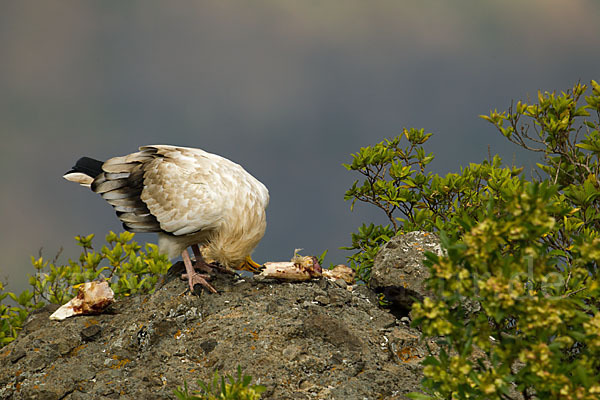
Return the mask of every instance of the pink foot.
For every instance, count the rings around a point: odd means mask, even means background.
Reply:
[[[200,284],[208,290],[213,293],[218,293],[216,289],[206,281],[211,278],[208,274],[193,273],[190,277],[188,274],[182,274],[182,279],[188,279],[189,286],[191,291],[194,292],[194,287],[196,284]]]
[[[187,277],[190,289],[194,294],[194,284],[200,284],[208,290],[213,293],[218,293],[207,281],[206,279],[210,279],[209,275],[202,274],[196,273],[192,264],[187,249],[182,252],[182,257],[186,270],[186,274],[182,275],[182,277]]]

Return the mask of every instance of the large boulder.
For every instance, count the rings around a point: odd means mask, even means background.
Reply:
[[[221,294],[203,294],[198,297],[186,293],[187,283],[176,276],[181,273],[181,266],[176,265],[171,268],[175,275],[153,294],[133,296],[119,300],[102,314],[73,317],[60,322],[47,319],[54,309],[46,308],[32,315],[17,340],[0,350],[0,399],[174,399],[173,389],[185,382],[194,389],[198,379],[210,380],[215,369],[234,375],[238,365],[257,382],[267,387],[262,399],[404,399],[406,393],[419,390],[422,375],[420,362],[434,344],[420,342],[418,332],[378,306],[377,297],[364,285],[351,287],[324,279],[298,283],[281,283],[248,277],[236,279],[228,275],[217,275],[212,282]]]
[[[429,275],[428,268],[424,266],[425,252],[428,251],[441,256],[443,252],[439,238],[436,234],[429,232],[415,231],[398,235],[394,237],[382,247],[375,258],[369,285],[375,291],[384,294],[388,300],[392,302],[395,313],[400,316],[408,314],[412,305],[415,300],[420,300],[424,297],[431,295],[425,286],[425,280]]]

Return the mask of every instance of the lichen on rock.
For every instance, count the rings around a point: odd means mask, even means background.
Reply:
[[[393,303],[393,307],[397,312],[397,316],[407,315],[415,300],[421,300],[426,296],[432,295],[426,287],[425,281],[429,276],[428,268],[424,266],[425,252],[429,251],[440,256],[444,254],[439,238],[435,233],[415,231],[398,235],[390,239],[379,251],[374,261],[369,286],[375,291],[384,294],[388,300]]]
[[[162,284],[153,294],[132,296],[118,300],[101,314],[79,316],[62,321],[49,321],[48,317],[55,309],[48,307],[32,314],[17,340],[0,350],[0,399],[88,399],[133,398],[156,399],[175,398],[172,390],[186,382],[194,390],[197,379],[210,380],[216,368],[226,374],[234,374],[238,366],[257,383],[267,387],[262,399],[302,399],[403,398],[406,393],[419,390],[421,361],[427,352],[425,345],[414,339],[420,333],[378,306],[377,296],[365,286],[349,286],[343,280],[331,281],[324,278],[295,283],[284,283],[268,280],[217,274],[214,279],[221,294],[190,295],[186,290],[186,283],[180,280],[181,266],[176,263]]]

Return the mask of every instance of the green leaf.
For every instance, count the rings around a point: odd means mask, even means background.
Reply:
[[[406,397],[416,400],[428,400],[435,399],[435,397],[421,393],[416,392],[412,392],[407,394],[406,393]]]

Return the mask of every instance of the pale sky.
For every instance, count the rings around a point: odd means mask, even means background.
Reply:
[[[350,161],[350,153],[414,126],[435,134],[425,148],[437,155],[431,169],[437,173],[457,172],[460,166],[486,159],[488,146],[510,163],[531,165],[532,158],[515,148],[477,115],[508,108],[512,99],[535,98],[537,90],[566,90],[577,81],[600,80],[600,2],[591,0],[483,1],[275,1],[43,1],[3,0],[0,4],[0,175],[1,189],[0,279],[9,280],[9,289],[17,291],[26,288],[26,274],[34,271],[28,259],[43,247],[43,254],[51,258],[64,246],[61,261],[79,256],[72,236],[93,233],[101,237],[110,230],[122,230],[112,210],[100,197],[60,178],[82,154],[101,159],[126,154],[145,144],[174,144],[201,148],[235,160],[268,186],[271,195],[267,233],[254,254],[257,262],[289,260],[295,248],[303,248],[305,254],[318,254],[329,248],[328,262],[343,263],[348,253],[337,249],[350,243],[350,234],[363,222],[384,222],[378,210],[358,206],[352,214],[342,197],[356,177],[340,165]],[[141,235],[137,239],[155,241],[154,235]]]

